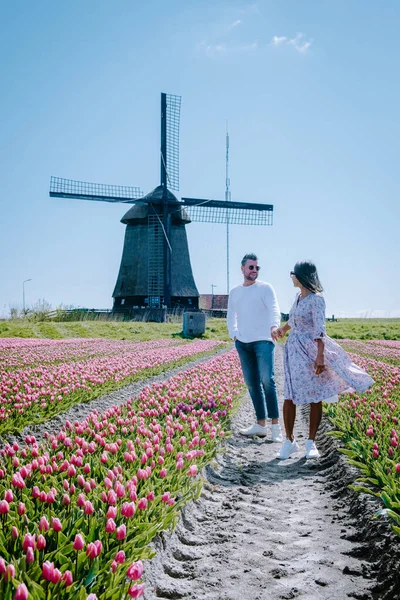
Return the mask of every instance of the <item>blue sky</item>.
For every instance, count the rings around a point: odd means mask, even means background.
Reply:
[[[126,206],[48,198],[50,175],[86,181],[140,186],[146,193],[159,184],[159,108],[161,91],[182,96],[180,151],[180,195],[224,199],[225,186],[225,123],[229,121],[231,199],[274,204],[273,227],[232,227],[230,239],[231,287],[241,282],[240,259],[245,252],[257,252],[262,269],[261,278],[274,284],[282,311],[288,311],[294,296],[289,274],[295,262],[308,257],[316,262],[325,288],[328,314],[400,316],[399,251],[399,198],[400,80],[398,76],[400,4],[395,0],[383,3],[361,0],[328,2],[291,0],[287,1],[150,0],[78,1],[22,0],[3,4],[0,36],[2,92],[0,96],[1,117],[0,168],[2,181],[0,235],[1,274],[0,315],[6,315],[10,306],[22,306],[22,281],[33,279],[25,285],[27,305],[43,298],[52,304],[104,308],[112,306],[112,296],[121,257],[125,226],[119,223]],[[187,227],[193,270],[199,293],[226,293],[225,226],[193,223]]]

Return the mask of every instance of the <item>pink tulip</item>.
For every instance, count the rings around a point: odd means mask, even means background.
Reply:
[[[125,504],[124,502],[121,508],[121,515],[127,518],[130,518],[134,516],[135,512],[135,505],[132,501],[131,503],[126,502]]]
[[[12,539],[15,540],[18,538],[19,534],[18,530],[16,526],[12,526],[11,535],[12,535]]]
[[[115,519],[117,516],[117,508],[114,506],[109,506],[109,507],[106,514],[107,519]]]
[[[188,476],[195,476],[197,474],[198,470],[198,469],[197,465],[191,465],[187,473]]]
[[[138,502],[138,509],[143,510],[145,510],[147,508],[148,502],[146,498],[141,498]]]
[[[39,524],[39,531],[46,531],[46,533],[49,529],[49,524],[47,518],[44,516],[43,515],[40,519]]]
[[[67,570],[68,571],[65,571],[61,578],[61,579],[64,583],[66,587],[72,585],[73,581],[73,577],[71,571]]]
[[[83,471],[86,473],[84,474],[89,474],[91,471],[90,464],[88,463],[86,463],[83,468]]]
[[[97,557],[97,549],[94,543],[93,544],[92,542],[88,544],[86,549],[86,553],[89,558],[93,559]]]
[[[0,502],[0,513],[1,515],[8,514],[10,509],[9,502],[8,504],[7,500],[3,500],[1,501]]]
[[[138,598],[144,595],[144,591],[145,585],[143,584],[134,584],[132,587],[128,588],[128,593],[131,598]]]
[[[107,501],[109,505],[115,505],[117,502],[117,497],[116,493],[112,490],[109,490],[107,496]]]
[[[13,501],[14,497],[13,498],[13,493],[11,489],[9,489],[4,492],[4,500],[8,502],[9,503]]]
[[[84,540],[81,534],[76,534],[73,544],[73,548],[78,551],[83,549],[85,544],[84,541]]]
[[[137,561],[132,564],[128,569],[126,574],[129,579],[136,581],[140,579],[142,577],[144,568],[143,569],[143,564],[141,561]]]
[[[28,590],[26,586],[23,583],[18,586],[14,596],[14,600],[27,600],[28,598]]]
[[[165,478],[167,475],[167,470],[164,468],[161,469],[159,474],[160,478]]]
[[[97,551],[97,556],[99,556],[103,548],[103,545],[101,541],[100,540],[96,540],[94,543],[95,546]]]
[[[26,507],[24,503],[20,502],[18,506],[18,514],[21,516],[26,513]]]
[[[118,567],[118,563],[114,560],[115,561],[112,561],[111,565],[111,569],[112,573],[114,573]]]
[[[154,501],[155,497],[155,493],[156,492],[152,491],[148,493],[146,497],[149,502]]]
[[[33,548],[29,547],[28,546],[26,553],[26,562],[29,564],[33,563],[35,559],[34,556],[34,552]]]
[[[47,581],[52,581],[52,580],[54,573],[54,563],[48,562],[50,561],[45,561],[42,566],[42,577]]]
[[[86,501],[84,507],[84,511],[86,515],[90,515],[93,514],[94,510],[93,504],[89,501]]]
[[[57,518],[53,518],[52,520],[52,524],[53,530],[57,532],[62,531],[62,525],[61,521]]]
[[[116,524],[114,520],[112,519],[108,519],[106,523],[106,528],[105,526],[106,533],[112,533],[114,532],[116,528]]]
[[[5,574],[6,572],[6,564],[4,558],[0,557],[0,576]]]
[[[37,539],[37,549],[39,550],[43,550],[46,546],[46,540],[44,536],[40,534]]]
[[[126,536],[126,527],[123,523],[123,525],[119,526],[116,531],[116,539],[119,540],[123,540]]]
[[[121,551],[118,551],[115,557],[115,562],[119,564],[123,564],[124,563],[126,558],[125,553],[123,550],[119,550]]]
[[[86,600],[98,600],[96,594],[92,593],[88,595]]]
[[[23,545],[23,550],[26,551],[29,547],[34,548],[35,548],[36,539],[36,535],[34,534],[32,535],[28,533],[24,536],[22,547]]]
[[[74,477],[76,474],[76,470],[74,466],[73,465],[69,465],[67,472],[67,475],[70,477]]]
[[[53,584],[56,584],[61,580],[62,574],[59,569],[55,568],[53,571],[52,575],[51,580]]]
[[[14,578],[15,578],[15,568],[13,564],[8,564],[6,568],[6,573],[5,571],[4,577],[5,581],[9,581]]]

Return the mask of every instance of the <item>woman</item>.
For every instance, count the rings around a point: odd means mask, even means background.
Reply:
[[[325,334],[325,302],[321,293],[323,289],[319,279],[316,267],[311,261],[301,261],[296,263],[294,270],[290,273],[294,286],[299,288],[299,293],[290,311],[288,323],[277,331],[277,337],[284,337],[287,331],[291,331],[284,348],[284,364],[285,370],[283,415],[286,432],[286,439],[276,457],[286,459],[299,450],[293,432],[297,405],[310,404],[309,438],[306,442],[305,458],[319,458],[319,453],[315,443],[315,439],[322,415],[322,401],[334,402],[338,400],[337,394],[352,391],[363,393],[375,382],[368,374],[351,362],[346,352]]]

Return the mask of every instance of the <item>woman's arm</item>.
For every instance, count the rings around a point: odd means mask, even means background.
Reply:
[[[325,344],[323,339],[320,338],[316,340],[318,349],[317,352],[317,357],[315,363],[315,374],[321,374],[325,369],[324,352],[324,348]]]
[[[278,338],[283,338],[286,334],[291,328],[291,327],[287,322],[285,325],[279,328],[278,329],[276,333]]]

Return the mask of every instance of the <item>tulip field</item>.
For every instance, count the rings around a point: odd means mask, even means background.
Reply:
[[[54,340],[0,338],[0,439],[0,598],[6,600],[122,600],[144,596],[143,562],[153,557],[150,541],[162,531],[177,524],[181,507],[200,494],[202,483],[199,471],[212,460],[226,435],[232,411],[245,388],[236,351],[226,351],[163,381],[144,386],[141,392],[120,406],[111,406],[103,413],[95,410],[82,420],[66,420],[62,429],[45,434],[43,442],[38,442],[33,435],[25,434],[24,441],[14,442],[9,435],[23,430],[25,426],[43,422],[77,405],[134,381],[216,351],[222,345],[218,340],[186,341],[169,339],[140,342],[90,339]],[[330,433],[343,441],[342,451],[362,472],[353,488],[379,496],[383,502],[382,509],[393,518],[393,529],[400,534],[400,342],[340,340],[355,362],[368,371],[377,383],[366,394],[344,394],[337,405],[327,405],[326,412],[336,429]]]
[[[366,370],[375,379],[375,385],[364,394],[349,394],[342,396],[337,405],[328,405],[326,412],[336,429],[332,434],[343,441],[346,447],[340,449],[348,458],[349,462],[360,469],[362,475],[352,487],[356,490],[375,495],[383,501],[382,511],[392,517],[394,531],[400,535],[400,341],[377,340],[365,342],[350,340],[342,340],[341,345],[350,352],[353,361]]]
[[[158,340],[138,343],[106,340],[68,340],[0,339],[0,363],[4,371],[0,373],[0,435],[22,430],[24,426],[45,421],[59,413],[64,412],[73,405],[88,401],[105,393],[135,380],[159,373],[164,370],[191,360],[197,355],[214,351],[222,343],[215,340],[188,342],[169,340]]]
[[[46,435],[43,443],[38,443],[33,435],[27,435],[24,444],[4,443],[0,453],[0,599],[9,600],[63,598],[83,600],[137,598],[144,594],[142,561],[153,556],[148,544],[156,534],[177,523],[181,506],[200,494],[201,480],[197,476],[201,468],[211,460],[224,436],[229,413],[236,398],[244,393],[243,383],[238,359],[235,352],[230,351],[189,369],[163,382],[144,387],[139,395],[120,406],[111,406],[103,415],[94,410],[83,422],[66,422],[62,429]],[[164,341],[133,344],[102,342],[98,340],[50,342],[46,340],[0,340],[0,352],[7,365],[1,378],[2,416],[1,427],[16,422],[19,430],[39,415],[41,420],[49,416],[48,408],[55,402],[57,412],[85,399],[84,394],[103,387],[107,381],[124,382],[136,373],[163,363],[174,364],[183,358],[187,360],[219,347],[216,341],[198,341],[180,344]]]

